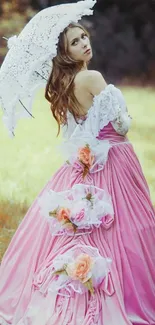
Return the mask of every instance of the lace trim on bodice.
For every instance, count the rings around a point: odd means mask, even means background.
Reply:
[[[122,135],[126,134],[130,126],[131,118],[128,114],[126,103],[121,91],[112,84],[110,84],[105,87],[105,89],[101,91],[99,95],[94,96],[92,105],[88,111],[85,117],[78,120],[79,124],[76,123],[72,114],[68,111],[68,126],[63,126],[62,130],[64,138],[68,138],[80,135],[81,131],[86,133],[90,133],[92,136],[97,137],[100,130],[104,128],[109,122],[112,122],[112,125],[116,132]]]

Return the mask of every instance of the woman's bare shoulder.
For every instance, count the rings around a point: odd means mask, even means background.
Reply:
[[[89,80],[96,78],[96,79],[101,78],[103,78],[104,79],[102,75],[99,71],[95,70],[82,70],[78,72],[76,76],[77,80],[80,79],[84,81],[86,81],[89,77]]]
[[[85,89],[93,95],[98,95],[107,85],[107,84],[103,76],[99,71],[95,70],[83,70],[78,73],[78,79],[82,84],[83,87],[85,87]]]

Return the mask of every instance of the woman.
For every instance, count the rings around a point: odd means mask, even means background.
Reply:
[[[72,23],[60,35],[57,55],[53,61],[53,69],[47,84],[45,97],[50,102],[52,112],[63,132],[65,139],[63,148],[69,158],[54,175],[33,203],[17,230],[3,258],[0,271],[0,324],[22,325],[26,324],[37,325],[130,325],[155,324],[155,213],[150,198],[148,186],[133,148],[126,135],[130,125],[130,120],[122,94],[114,85],[107,85],[100,72],[88,70],[88,64],[92,57],[92,50],[88,33],[81,25]],[[84,214],[89,210],[89,216]],[[83,206],[84,198],[87,203]]]

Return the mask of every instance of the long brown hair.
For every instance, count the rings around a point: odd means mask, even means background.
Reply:
[[[53,58],[53,67],[48,81],[46,87],[45,94],[45,98],[51,103],[50,107],[54,117],[58,124],[58,130],[57,137],[60,132],[60,124],[67,124],[67,110],[69,110],[73,115],[76,122],[78,123],[77,118],[80,117],[79,112],[79,107],[80,105],[73,92],[74,88],[74,79],[78,71],[80,71],[83,66],[84,61],[78,61],[74,60],[69,56],[67,46],[67,39],[66,34],[68,29],[78,27],[82,29],[86,34],[89,38],[89,33],[83,26],[78,23],[73,22],[68,25],[60,35],[57,48],[57,56]]]

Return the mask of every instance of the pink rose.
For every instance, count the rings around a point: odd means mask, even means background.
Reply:
[[[85,209],[83,208],[80,212],[75,214],[74,218],[73,218],[75,223],[78,222],[78,223],[84,220],[85,216]]]
[[[67,273],[72,279],[77,280],[78,280],[83,283],[87,282],[91,277],[91,271],[93,264],[93,258],[86,254],[82,254],[78,256],[79,257],[75,260],[76,261],[67,265],[66,270]]]
[[[114,221],[114,217],[115,216],[111,215],[107,214],[109,215],[104,216],[101,218],[102,224],[105,229],[109,229]]]

